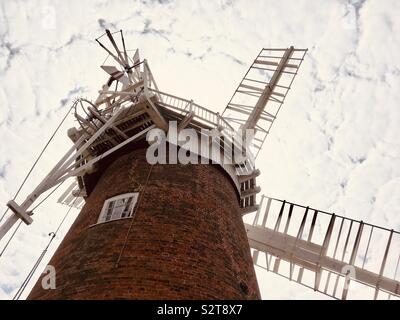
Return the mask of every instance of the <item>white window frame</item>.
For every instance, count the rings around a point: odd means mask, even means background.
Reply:
[[[116,220],[128,218],[132,217],[133,210],[136,205],[139,193],[126,193],[110,198],[105,201],[97,222],[98,223],[102,223],[111,221]],[[124,210],[119,212],[114,210],[116,209],[115,205],[117,201],[122,200],[128,199],[132,198],[131,202],[127,210],[129,211]],[[120,204],[117,208],[119,208],[124,204]]]

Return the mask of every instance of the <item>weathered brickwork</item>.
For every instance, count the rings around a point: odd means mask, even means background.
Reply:
[[[29,299],[259,299],[260,297],[245,230],[239,211],[237,194],[229,179],[217,165],[155,165],[151,167],[146,161],[144,148],[118,157],[103,173],[87,200],[86,204],[50,262],[56,269],[56,290],[42,290],[40,278],[30,294]],[[116,195],[137,191],[141,192],[133,218],[113,221],[95,225],[105,200]]]

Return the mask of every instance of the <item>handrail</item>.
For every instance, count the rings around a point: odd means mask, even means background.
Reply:
[[[212,125],[216,128],[222,128],[221,133],[228,143],[225,144],[220,137],[218,142],[222,148],[228,147],[232,152],[232,148],[228,146],[230,141],[235,147],[240,149],[241,147],[235,139],[235,130],[220,114],[212,111],[197,104],[190,100],[157,90],[150,88],[146,89],[161,98],[160,104],[168,108],[173,109],[183,116],[190,112],[194,112],[194,118]],[[242,164],[236,167],[236,171],[238,175],[246,175],[252,172],[255,169],[254,162],[249,160],[249,159]]]
[[[174,108],[186,114],[187,112],[192,111],[194,112],[196,117],[200,119],[216,126],[220,126],[224,129],[229,131],[230,133],[234,133],[234,128],[217,112],[212,111],[199,105],[191,100],[183,98],[158,90],[152,88],[148,88],[149,91],[154,93],[164,98],[161,102],[167,106]],[[189,103],[190,107],[188,111],[186,108]]]

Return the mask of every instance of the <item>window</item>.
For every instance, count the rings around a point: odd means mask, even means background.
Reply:
[[[127,194],[122,194],[106,200],[105,202],[98,220],[98,223],[124,218],[131,217],[134,208],[138,197],[138,193],[129,193]]]

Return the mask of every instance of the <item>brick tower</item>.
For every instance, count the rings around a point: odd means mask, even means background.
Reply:
[[[260,297],[245,229],[242,221],[237,191],[230,178],[218,165],[175,165],[147,164],[144,143],[133,143],[102,163],[94,174],[85,177],[88,194],[85,205],[49,264],[56,268],[56,290],[43,290],[40,279],[29,295],[29,299],[259,299]],[[124,194],[139,194],[130,217],[98,223],[105,200]]]

